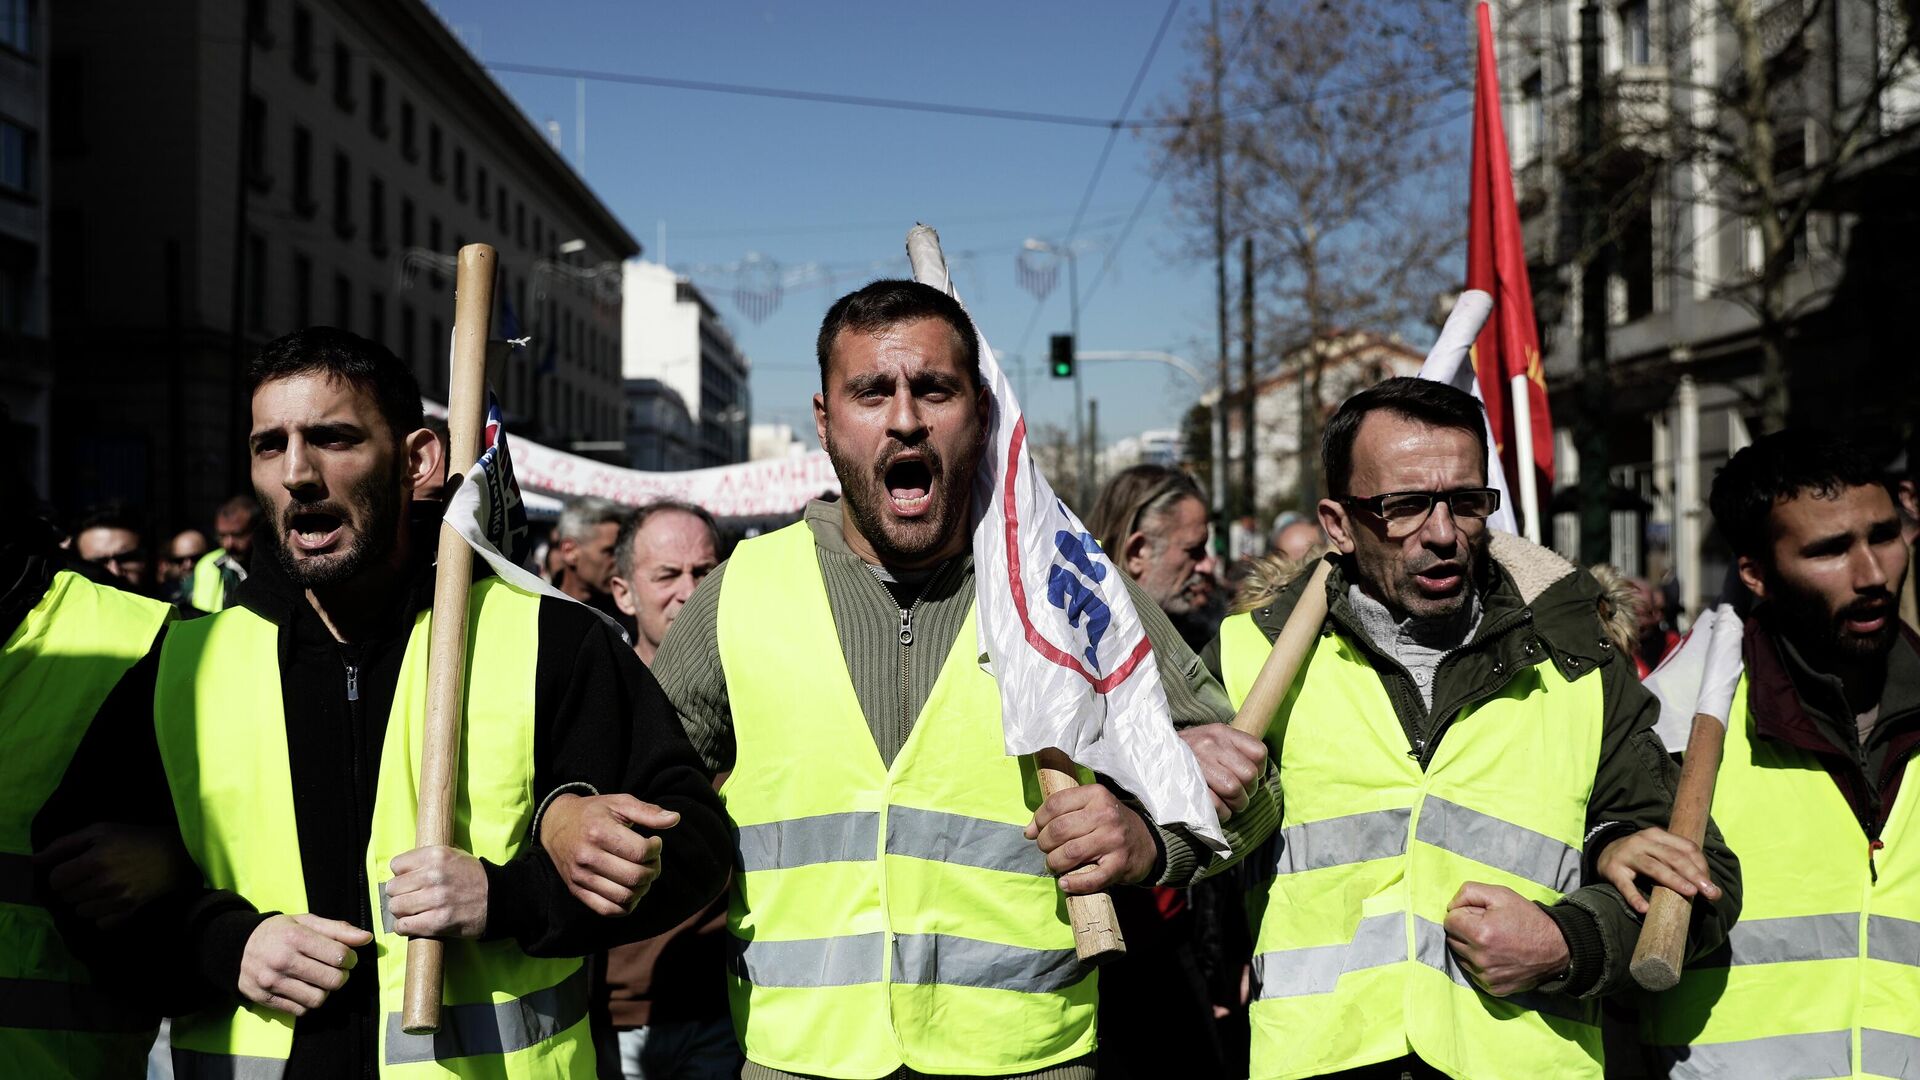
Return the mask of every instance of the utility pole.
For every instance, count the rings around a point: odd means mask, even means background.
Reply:
[[[1604,104],[1601,65],[1600,4],[1587,0],[1580,12],[1579,166],[1576,193],[1579,199],[1580,245],[1584,263],[1581,274],[1578,409],[1575,426],[1579,465],[1580,527],[1578,562],[1588,565],[1612,561],[1608,431],[1610,404],[1610,374],[1608,366],[1608,289],[1612,246],[1606,235],[1604,196],[1598,173],[1604,138]],[[1533,468],[1532,462],[1522,462],[1520,468]]]
[[[1242,360],[1241,383],[1243,390],[1241,409],[1243,432],[1243,453],[1241,468],[1242,512],[1248,514],[1258,513],[1255,460],[1255,347],[1256,341],[1254,283],[1254,239],[1250,233],[1243,236],[1242,255],[1243,272],[1242,293]]]
[[[227,413],[230,434],[225,443],[231,449],[244,445],[250,416],[243,392],[246,347],[244,338],[247,276],[246,257],[249,212],[248,198],[254,149],[248,116],[251,110],[252,56],[259,29],[256,4],[242,4],[239,67],[238,124],[231,257],[229,363]],[[228,483],[244,490],[251,470],[246,456],[235,453],[229,460]],[[181,508],[176,504],[172,512],[179,513]],[[180,453],[177,444],[170,450]]]
[[[1090,484],[1090,465],[1086,453],[1086,445],[1082,424],[1082,381],[1078,363],[1073,372],[1076,436],[1081,443],[1081,459],[1077,487],[1079,507],[1090,514],[1093,500]],[[1071,243],[1064,246],[1069,270],[1070,302],[1070,332],[1076,351],[1080,342],[1080,331],[1077,278],[1077,259]]]
[[[1086,455],[1086,463],[1087,467],[1085,485],[1097,492],[1099,488],[1099,479],[1095,472],[1098,455],[1098,399],[1089,399],[1088,403]],[[1085,504],[1091,514],[1091,502]]]
[[[1216,262],[1216,296],[1218,351],[1219,403],[1214,415],[1221,434],[1220,453],[1213,464],[1214,484],[1224,491],[1228,485],[1227,441],[1225,437],[1229,382],[1229,347],[1227,273],[1227,238],[1224,209],[1225,196],[1224,153],[1226,126],[1222,103],[1222,92],[1224,55],[1219,18],[1219,0],[1211,0],[1212,29],[1210,62],[1213,121],[1213,190],[1214,233]],[[1216,527],[1216,536],[1224,536],[1235,506],[1235,500],[1225,498],[1219,501],[1223,509]],[[1251,447],[1251,429],[1243,433],[1246,447]]]

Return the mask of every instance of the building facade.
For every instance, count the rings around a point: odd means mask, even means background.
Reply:
[[[622,438],[619,265],[640,247],[422,0],[199,0],[162,6],[123,0],[79,0],[54,10],[55,148],[52,163],[53,320],[57,352],[54,484],[65,504],[117,497],[148,508],[168,527],[201,523],[215,502],[245,485],[243,363],[262,343],[300,326],[332,324],[383,342],[414,367],[427,398],[445,399],[453,312],[453,255],[463,243],[488,241],[498,249],[496,335],[533,338],[490,378],[515,430],[558,448]]]
[[[624,278],[623,374],[627,380],[656,380],[677,391],[694,421],[697,468],[748,461],[751,412],[749,383],[750,363],[713,307],[696,286],[660,264],[635,260],[626,263]]]
[[[1320,468],[1318,443],[1301,447],[1301,403],[1307,374],[1316,362],[1320,370],[1315,429],[1317,433],[1347,397],[1390,377],[1418,374],[1424,357],[1395,337],[1368,331],[1337,331],[1324,336],[1317,344],[1304,343],[1287,350],[1277,371],[1255,383],[1254,475],[1257,498],[1253,511],[1258,520],[1268,521],[1280,510],[1296,507],[1302,466],[1317,476]],[[1225,441],[1228,483],[1238,485],[1246,445],[1239,391],[1227,396]],[[1217,398],[1211,393],[1204,399],[1210,406]]]
[[[49,88],[49,30],[41,0],[5,0],[0,3],[0,468],[12,468],[41,496],[48,494],[52,373],[48,310],[47,116]]]
[[[1601,74],[1602,134],[1597,146],[1580,140],[1582,32],[1580,0],[1495,0],[1494,22],[1505,118],[1556,431],[1555,546],[1570,557],[1593,562],[1603,554],[1580,551],[1571,491],[1583,467],[1573,438],[1579,395],[1583,255],[1578,182],[1591,177],[1604,212],[1606,274],[1609,477],[1617,498],[1648,505],[1641,536],[1622,535],[1617,518],[1611,558],[1633,573],[1676,578],[1686,612],[1713,598],[1730,561],[1704,504],[1715,470],[1763,428],[1771,385],[1786,388],[1789,424],[1844,425],[1889,458],[1911,425],[1919,384],[1898,310],[1920,282],[1911,255],[1920,236],[1911,190],[1920,172],[1920,82],[1907,39],[1910,7],[1873,0],[1754,0],[1752,32],[1767,73],[1765,112],[1777,136],[1768,172],[1792,241],[1770,262],[1758,214],[1763,213],[1743,97],[1742,34],[1721,4],[1692,0],[1602,0],[1594,46]],[[1762,341],[1784,341],[1785,378],[1769,378]],[[1762,288],[1770,281],[1780,289],[1770,335]]]
[[[680,393],[657,378],[625,379],[626,427],[625,437],[630,467],[646,471],[678,471],[699,467],[698,439],[691,414]]]

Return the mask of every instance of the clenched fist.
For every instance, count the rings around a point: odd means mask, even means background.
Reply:
[[[635,832],[636,827],[657,830],[672,828],[681,816],[628,794],[592,796],[562,795],[551,801],[541,822],[541,842],[572,895],[600,916],[617,917],[632,912],[660,874],[663,838]]]
[[[1025,830],[1026,838],[1037,840],[1051,872],[1060,878],[1061,889],[1069,894],[1088,894],[1116,885],[1138,883],[1150,873],[1159,851],[1153,833],[1141,815],[1128,807],[1106,788],[1096,783],[1076,786],[1060,791],[1045,800]]]
[[[446,846],[430,846],[408,851],[394,858],[390,865],[396,876],[386,883],[387,910],[394,917],[393,932],[407,937],[476,939],[484,933],[487,916],[488,887],[484,868],[477,856]]]
[[[1269,749],[1263,741],[1224,723],[1209,723],[1184,728],[1177,733],[1194,755],[1207,782],[1218,818],[1223,821],[1246,809],[1264,771]]]
[[[244,948],[237,988],[240,994],[251,1002],[297,1017],[321,1006],[333,992],[344,986],[357,959],[353,949],[371,943],[373,934],[350,924],[309,914],[281,915],[266,918],[251,934]]]
[[[1471,980],[1491,996],[1504,997],[1531,989],[1566,971],[1570,960],[1569,947],[1556,922],[1538,906],[1507,887],[1467,881],[1450,902],[1444,926],[1448,945]]]

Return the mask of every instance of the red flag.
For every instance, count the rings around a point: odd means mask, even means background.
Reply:
[[[1484,0],[1477,6],[1478,40],[1470,182],[1467,288],[1484,290],[1494,297],[1492,314],[1474,345],[1474,362],[1496,447],[1514,489],[1521,489],[1511,384],[1514,376],[1526,375],[1534,462],[1541,492],[1551,493],[1553,477],[1553,437],[1531,293],[1501,107],[1489,9]]]

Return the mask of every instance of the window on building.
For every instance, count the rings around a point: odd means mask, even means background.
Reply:
[[[410,249],[415,246],[416,238],[415,222],[416,218],[415,206],[411,198],[403,196],[400,203],[399,220],[399,242],[402,249]]]
[[[0,0],[0,45],[23,54],[31,55],[33,51],[34,0]]]
[[[370,70],[368,83],[369,125],[371,131],[376,137],[384,139],[390,131],[387,114],[387,86],[385,78],[381,72]]]
[[[249,94],[245,107],[241,136],[243,145],[242,150],[247,166],[247,179],[249,186],[258,191],[266,191],[272,186],[268,167],[267,128],[267,107],[264,98],[257,94]]]
[[[538,214],[534,214],[533,232],[534,250],[539,253],[548,253],[550,249],[546,236],[544,223]]]
[[[332,57],[333,65],[333,97],[336,105],[345,112],[351,113],[357,104],[353,94],[351,52],[345,43],[336,39],[333,45]]]
[[[291,58],[293,69],[297,75],[309,82],[316,81],[318,74],[315,55],[314,28],[312,13],[305,5],[296,3],[293,7],[291,25],[292,29]]]
[[[503,183],[496,189],[496,217],[502,232],[506,229],[509,221],[508,208],[509,199],[506,187]]]
[[[1651,63],[1651,33],[1649,0],[1623,0],[1618,7],[1619,32],[1623,64],[1630,66],[1643,66]]]
[[[527,217],[524,202],[515,202],[515,236],[517,244],[524,249],[527,245]]]
[[[483,165],[476,165],[475,179],[476,209],[479,219],[485,221],[489,216],[489,176],[487,168]]]
[[[313,143],[311,131],[302,126],[296,126],[293,131],[292,150],[293,183],[292,192],[293,209],[300,217],[311,218],[318,208],[313,193]]]
[[[78,53],[55,54],[48,64],[47,102],[50,119],[49,150],[56,159],[86,153],[87,103],[86,87],[87,57]]]
[[[292,279],[290,284],[292,295],[295,328],[303,328],[313,324],[312,309],[312,278],[313,270],[311,258],[301,253],[295,253],[292,262]]]
[[[36,194],[37,156],[37,141],[33,132],[9,120],[0,119],[0,189],[15,195],[32,197]]]
[[[436,217],[431,217],[429,221],[428,230],[428,246],[437,256],[445,253],[442,243],[444,239],[440,220]],[[429,284],[435,290],[439,290],[445,287],[445,278],[439,270],[435,269],[429,273]]]
[[[402,154],[410,162],[417,162],[419,154],[416,135],[416,117],[414,107],[410,101],[403,100],[400,105],[399,115],[400,125],[400,138]]]
[[[373,254],[379,257],[385,256],[389,251],[385,212],[385,196],[384,183],[379,177],[369,177],[368,190],[368,216],[370,248]]]
[[[418,345],[417,338],[417,322],[415,310],[411,305],[403,302],[399,307],[398,352],[400,358],[408,363],[409,367],[417,372],[418,368],[414,361]]]
[[[334,280],[334,299],[333,325],[342,330],[350,330],[352,325],[352,283],[345,274],[336,274]]]
[[[245,256],[247,263],[248,293],[246,299],[246,312],[247,324],[250,330],[263,333],[267,331],[267,317],[266,313],[268,285],[267,248],[265,238],[257,233],[249,233]]]
[[[1536,69],[1521,82],[1521,93],[1526,146],[1520,156],[1523,164],[1528,160],[1542,158],[1548,153],[1547,138],[1547,120],[1543,73]]]
[[[445,180],[443,153],[443,138],[441,129],[437,123],[430,122],[428,129],[428,162],[430,178],[437,183]]]
[[[383,343],[386,331],[386,296],[379,286],[369,288],[368,298],[367,336],[372,340]]]
[[[468,196],[468,179],[466,154],[463,148],[456,147],[453,152],[453,168],[454,192],[457,200],[464,203]]]
[[[348,155],[341,150],[334,153],[333,176],[333,225],[336,235],[343,239],[350,239],[355,231],[352,216],[351,164]]]
[[[263,49],[271,48],[274,41],[268,19],[268,6],[265,0],[247,0],[246,11],[246,24],[256,47]],[[0,0],[0,6],[4,6],[7,0]]]

